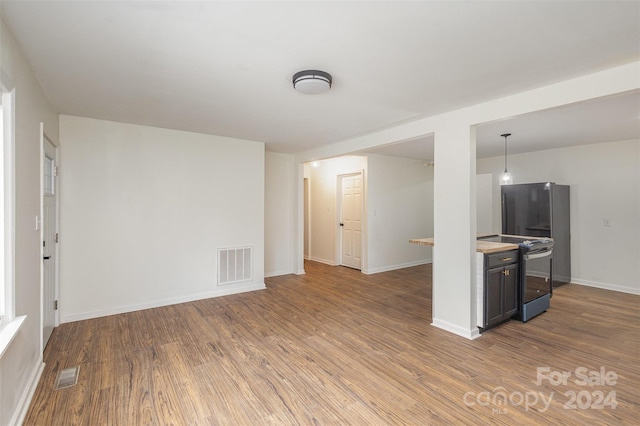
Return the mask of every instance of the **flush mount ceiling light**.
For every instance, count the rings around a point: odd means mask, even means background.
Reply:
[[[306,71],[301,71],[294,74],[292,80],[294,89],[305,94],[319,94],[327,91],[331,88],[332,82],[332,78],[330,74],[326,72],[317,70],[304,70]]]
[[[512,135],[509,133],[505,133],[500,136],[505,138],[505,167],[504,171],[501,176],[500,181],[500,185],[509,185],[513,183],[512,175],[508,172],[507,167],[507,138]]]

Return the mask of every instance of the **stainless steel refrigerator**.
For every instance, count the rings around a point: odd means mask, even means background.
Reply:
[[[502,233],[505,234],[538,237],[551,237],[554,241],[552,260],[552,282],[554,287],[571,282],[570,223],[570,191],[568,185],[560,185],[550,182],[540,183],[505,185],[501,187],[502,201]]]

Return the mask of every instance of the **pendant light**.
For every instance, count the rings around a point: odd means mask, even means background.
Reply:
[[[512,135],[509,133],[505,133],[500,136],[505,138],[505,168],[500,178],[500,185],[509,185],[513,183],[512,175],[508,172],[507,165],[507,138]]]

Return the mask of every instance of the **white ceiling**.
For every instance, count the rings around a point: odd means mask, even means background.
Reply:
[[[2,0],[0,10],[56,111],[65,114],[228,136],[265,142],[269,151],[294,153],[336,142],[400,123],[452,110],[635,61],[640,60],[640,2],[602,1],[491,1],[297,1],[22,1]],[[500,133],[511,131],[510,152],[639,137],[640,94],[632,93],[487,124],[478,128],[478,156],[501,155],[504,146]],[[290,77],[302,69],[321,69],[334,75],[334,85],[328,93],[312,96],[293,91]],[[386,153],[413,157],[425,154],[409,150]]]
[[[635,139],[640,139],[640,91],[633,91],[616,95],[514,117],[500,121],[485,123],[477,126],[476,135],[477,159],[504,155],[504,139],[500,135],[511,132],[507,142],[509,155],[578,145]],[[372,153],[427,160],[434,160],[434,135],[423,137],[366,151]]]

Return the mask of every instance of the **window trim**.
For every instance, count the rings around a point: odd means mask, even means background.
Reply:
[[[5,349],[4,344],[8,345],[20,327],[25,318],[16,318],[15,305],[15,277],[14,273],[15,231],[15,119],[15,90],[4,73],[0,71],[0,93],[2,100],[0,110],[2,114],[2,137],[0,147],[0,202],[2,206],[0,213],[0,284],[2,293],[0,297],[0,355]],[[10,334],[9,339],[6,334]]]
[[[4,325],[0,330],[0,360],[18,333],[22,326],[27,315],[15,318],[10,322]]]

